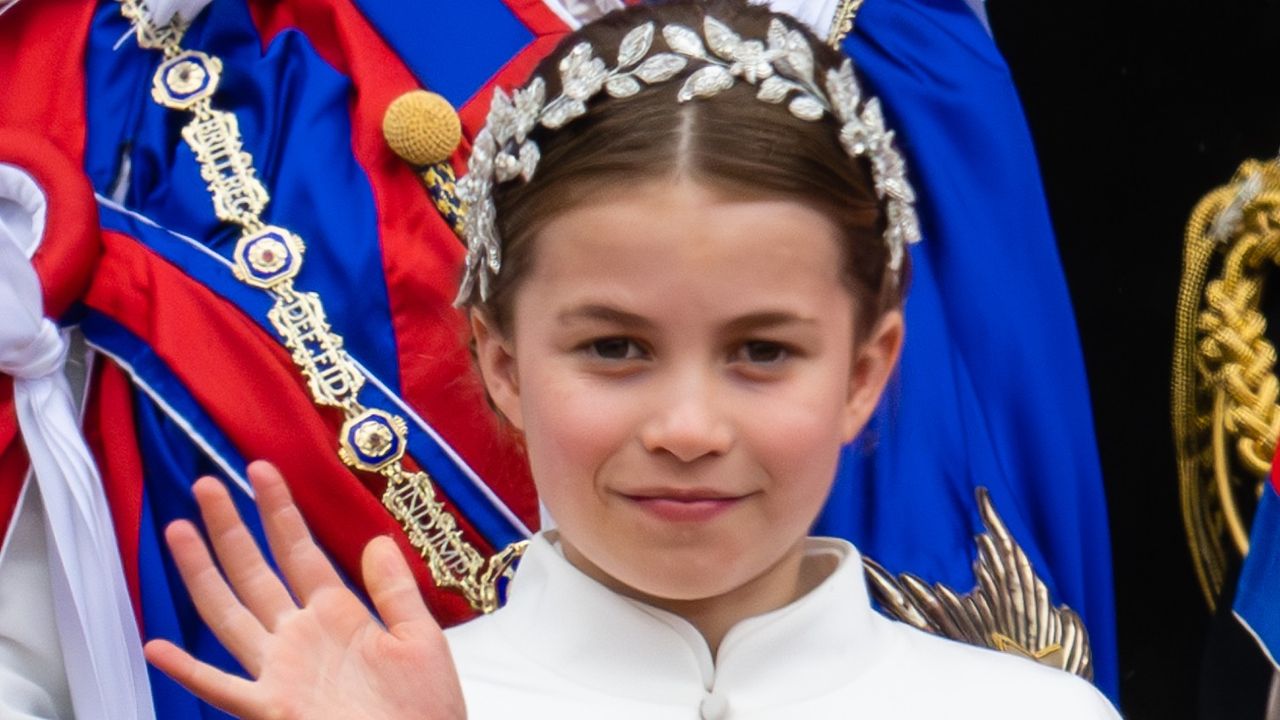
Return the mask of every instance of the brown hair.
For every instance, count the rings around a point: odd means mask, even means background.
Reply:
[[[514,294],[533,259],[532,241],[548,220],[582,200],[587,189],[683,175],[738,196],[784,197],[810,205],[831,219],[842,232],[846,284],[859,303],[858,334],[869,328],[884,312],[901,304],[907,273],[906,262],[897,283],[887,269],[888,253],[884,240],[885,212],[875,194],[867,161],[850,158],[838,141],[839,125],[830,115],[815,123],[793,117],[784,104],[775,105],[755,99],[756,86],[742,82],[713,97],[678,104],[675,94],[699,63],[692,63],[677,77],[622,99],[601,93],[589,102],[588,112],[558,131],[539,127],[530,135],[542,151],[536,174],[528,183],[512,182],[498,185],[494,192],[498,233],[503,245],[503,268],[492,286],[488,301],[477,303],[504,334],[509,333]],[[559,59],[580,42],[590,42],[598,57],[613,59],[624,34],[650,20],[661,26],[675,22],[701,31],[704,16],[713,16],[745,38],[764,38],[774,12],[739,0],[677,1],[663,4],[631,7],[610,14],[566,37],[533,73],[547,80],[547,97],[559,95]],[[816,39],[799,21],[783,16],[788,25],[806,33],[814,50],[819,77],[842,62],[845,56]],[[659,33],[654,43],[666,45]]]

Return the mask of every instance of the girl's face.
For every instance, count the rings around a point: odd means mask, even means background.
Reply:
[[[894,311],[855,344],[855,301],[841,279],[843,260],[836,228],[820,211],[790,200],[732,199],[687,179],[605,190],[549,221],[535,239],[534,261],[516,292],[511,337],[502,337],[476,312],[474,322],[480,364],[495,404],[524,434],[537,491],[557,524],[567,556],[584,571],[645,596],[681,601],[713,598],[798,567],[802,542],[830,490],[841,446],[860,432],[896,360],[902,337],[901,315]]]

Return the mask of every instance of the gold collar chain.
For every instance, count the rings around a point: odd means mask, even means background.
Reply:
[[[343,348],[343,338],[331,330],[320,295],[295,289],[293,281],[301,268],[306,245],[299,236],[280,226],[263,224],[260,216],[271,198],[255,172],[252,155],[244,151],[236,115],[212,107],[223,64],[217,57],[180,47],[187,26],[178,18],[161,28],[151,23],[145,0],[120,0],[122,15],[132,23],[139,46],[161,51],[165,58],[153,76],[152,97],[159,105],[191,115],[181,134],[194,153],[211,195],[216,217],[242,228],[234,253],[234,273],[239,281],[267,292],[275,302],[267,317],[282,338],[317,405],[341,408],[346,419],[339,433],[340,458],[354,470],[380,473],[388,482],[381,500],[426,562],[437,586],[460,592],[477,611],[488,613],[499,607],[497,585],[523,550],[524,542],[513,544],[487,560],[463,538],[454,516],[438,501],[432,479],[423,471],[409,472],[402,464],[407,442],[407,424],[401,416],[380,409],[364,407],[357,395],[367,378]]]

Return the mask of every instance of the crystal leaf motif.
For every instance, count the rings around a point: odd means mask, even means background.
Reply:
[[[640,82],[630,75],[622,75],[609,78],[605,85],[606,90],[610,96],[617,98],[628,97],[637,93],[642,89]]]
[[[477,181],[479,177],[486,177],[492,174],[492,167],[493,157],[497,150],[496,143],[489,128],[485,128],[477,136],[474,143],[471,157],[469,163],[469,171],[465,179],[471,179]],[[461,191],[461,183],[458,190]],[[465,198],[464,201],[471,201]]]
[[[483,259],[486,266],[496,274],[500,268],[501,264],[501,246],[496,241],[484,244],[484,255]],[[486,220],[486,232],[489,237],[496,238],[496,231],[494,230],[492,220]]]
[[[802,34],[795,30],[787,30],[777,18],[771,21],[770,33],[771,47],[776,36],[779,40],[777,49],[779,55],[777,63],[784,68],[784,72],[810,85],[814,85],[814,69],[815,63],[811,47]],[[773,30],[776,24],[778,31]]]
[[[822,104],[812,96],[806,94],[795,97],[791,102],[789,106],[789,111],[795,116],[801,119],[809,121],[816,121],[821,119],[825,113],[825,109]]]
[[[732,87],[734,83],[733,75],[726,68],[716,65],[709,65],[694,72],[686,81],[677,94],[677,101],[686,102],[692,99],[709,97]]]
[[[537,77],[525,88],[516,91],[513,98],[515,127],[514,132],[514,137],[517,143],[524,143],[528,135],[537,124],[539,115],[545,103],[545,82],[541,77]]]
[[[686,26],[680,25],[667,25],[661,30],[664,38],[671,50],[682,55],[705,60],[707,54],[701,39],[697,32]]]
[[[589,42],[580,42],[559,63],[563,95],[572,100],[584,102],[600,91],[607,75],[607,69],[603,59],[593,57],[593,49]]]
[[[500,182],[506,182],[520,176],[521,172],[520,164],[517,157],[507,152],[503,152],[498,155],[495,160],[495,177]]]
[[[845,124],[840,131],[839,139],[842,145],[851,156],[861,156],[867,153],[869,145],[869,138],[865,127],[855,120]]]
[[[514,134],[515,120],[515,107],[509,95],[501,88],[495,88],[493,94],[488,118],[487,127],[497,140],[503,141],[509,138]]]
[[[561,96],[548,105],[541,116],[541,122],[546,128],[557,129],[574,119],[586,113],[586,106],[582,101]]]
[[[526,143],[521,146],[518,157],[521,177],[527,182],[531,180],[536,170],[537,165],[540,159],[540,150],[535,143]]]
[[[870,128],[877,135],[881,135],[885,132],[884,125],[883,115],[878,98],[871,98],[865,104],[862,111],[859,116],[862,123]]]
[[[841,123],[845,123],[857,115],[857,106],[860,101],[860,90],[853,76],[852,65],[847,58],[838,69],[828,70],[826,80],[827,94],[831,104],[833,112]]]
[[[748,83],[755,84],[761,79],[771,77],[774,73],[772,52],[767,52],[763,43],[753,40],[740,43],[733,51],[735,61],[730,69],[731,73],[744,78]]]
[[[801,89],[799,85],[786,80],[779,76],[775,75],[765,79],[761,84],[757,94],[757,98],[762,101],[775,104],[782,102],[790,91]]]
[[[770,49],[775,50],[783,50],[786,45],[786,26],[779,20],[775,18],[770,21],[767,31],[766,38]]]
[[[723,59],[731,61],[736,60],[735,52],[742,43],[741,38],[727,26],[714,18],[708,16],[704,18],[704,34],[711,51]]]
[[[672,53],[662,53],[653,56],[646,60],[634,71],[634,75],[649,84],[667,81],[684,69],[688,61],[680,55]]]
[[[631,67],[641,60],[648,53],[652,46],[655,30],[655,23],[649,22],[628,32],[620,44],[618,54],[618,69],[623,69]]]

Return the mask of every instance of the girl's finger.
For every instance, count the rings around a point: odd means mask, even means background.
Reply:
[[[420,626],[425,623],[435,627],[435,632],[440,633],[439,628],[424,602],[412,573],[395,542],[388,537],[377,537],[367,544],[362,555],[362,571],[366,588],[378,614],[391,634],[404,639],[402,630],[407,626]]]
[[[257,698],[259,693],[255,684],[245,679],[227,673],[195,658],[167,640],[152,640],[144,646],[145,657],[150,663],[203,700],[234,716],[241,717],[262,716],[264,708]]]
[[[179,520],[166,527],[165,536],[182,579],[199,614],[215,635],[250,674],[256,677],[261,669],[261,651],[270,637],[256,617],[246,609],[232,591],[214,563],[203,540],[194,526],[189,521]]]
[[[344,584],[329,560],[314,542],[301,514],[293,502],[283,477],[271,463],[264,461],[255,461],[248,466],[248,473],[255,492],[266,535],[274,557],[295,596],[304,604],[318,590],[328,587],[346,588]]]
[[[198,480],[192,488],[217,559],[236,594],[268,631],[273,631],[279,619],[297,608],[294,601],[273,568],[268,565],[252,535],[244,524],[224,484],[210,476]]]

